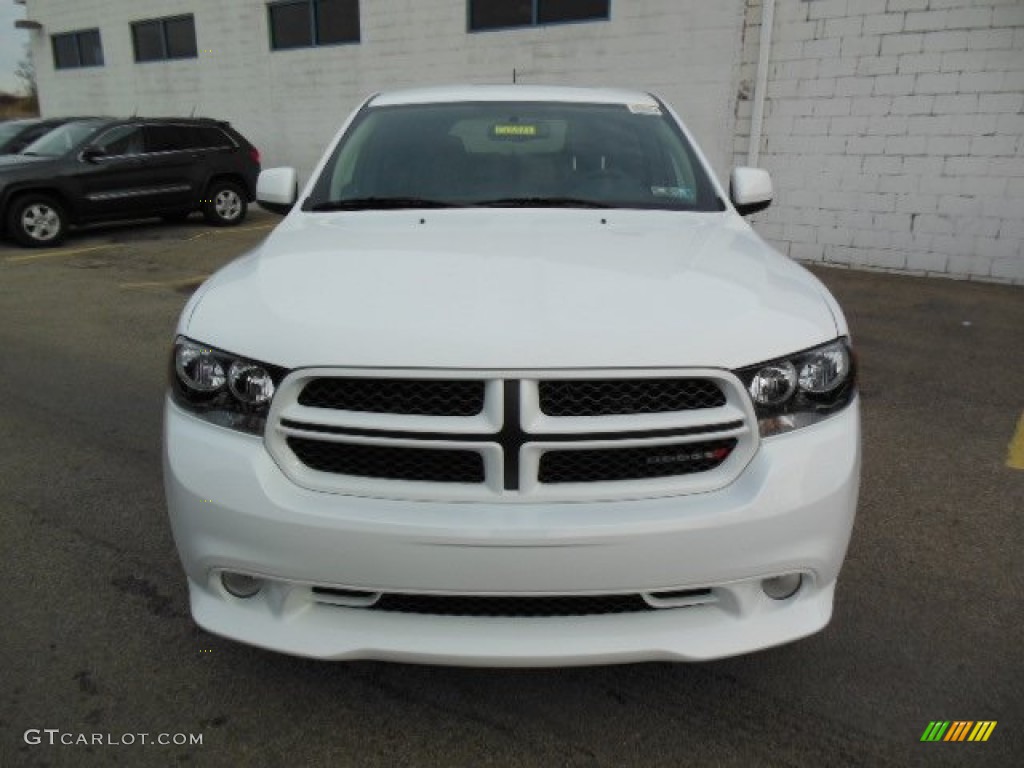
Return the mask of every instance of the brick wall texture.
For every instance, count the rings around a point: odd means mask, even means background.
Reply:
[[[632,87],[655,91],[685,113],[688,124],[719,173],[727,172],[732,152],[735,79],[739,64],[745,0],[612,0],[612,20],[468,33],[466,0],[360,0],[360,43],[277,51],[270,51],[266,0],[75,0],[27,0],[27,17],[40,20],[46,29],[33,39],[44,114],[196,114],[228,118],[262,148],[266,165],[289,164],[308,174],[346,116],[368,95],[383,90],[430,84],[512,82],[514,70],[518,82]],[[199,57],[184,61],[134,63],[130,27],[131,21],[194,13]],[[69,30],[100,28],[105,67],[54,71],[49,36]]]
[[[45,27],[32,37],[44,114],[201,114],[230,119],[263,150],[265,166],[291,164],[307,175],[346,115],[368,94],[383,89],[433,83],[510,81],[514,69],[521,82],[624,86],[653,90],[679,109],[721,179],[732,165],[746,165],[763,0],[611,0],[611,20],[469,34],[465,0],[361,0],[361,41],[356,44],[271,52],[265,0],[77,0],[27,0],[27,14]],[[776,0],[759,165],[772,172],[777,194],[772,207],[750,219],[763,237],[788,256],[803,261],[1024,284],[1024,0]],[[139,64],[133,61],[130,22],[185,13],[194,13],[200,54],[193,60]],[[51,34],[100,27],[105,59],[104,67],[54,71]]]
[[[1020,0],[777,0],[759,164],[772,172],[777,203],[752,219],[762,236],[797,260],[1024,284],[1024,2]],[[750,84],[755,80],[762,10],[760,0],[747,3],[733,162],[746,163],[751,122]]]

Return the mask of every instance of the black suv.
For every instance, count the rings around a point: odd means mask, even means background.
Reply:
[[[259,151],[226,122],[204,119],[152,118],[90,118],[70,121],[29,145],[20,154],[0,157],[0,220],[13,240],[27,247],[55,246],[62,241],[70,225],[158,216],[168,220],[181,220],[200,209],[209,223],[225,227],[242,222],[254,197],[260,162]]]

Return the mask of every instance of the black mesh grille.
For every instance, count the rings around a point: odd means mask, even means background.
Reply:
[[[394,612],[455,616],[532,617],[548,617],[594,615],[658,610],[648,605],[640,595],[553,596],[539,597],[501,596],[451,596],[396,594],[385,594],[371,609]]]
[[[400,480],[457,483],[481,483],[485,480],[482,456],[475,451],[381,446],[331,442],[294,437],[289,437],[286,442],[302,462],[315,470],[345,475]]]
[[[541,410],[547,415],[567,417],[657,413],[705,409],[723,406],[726,402],[724,394],[715,382],[703,379],[613,379],[609,380],[558,380],[540,381],[539,388]]]
[[[736,445],[735,439],[695,443],[637,447],[569,451],[559,450],[546,452],[540,459],[539,482],[548,484],[617,481],[687,475],[715,469],[726,459]]]
[[[484,403],[484,382],[467,380],[370,379],[356,378],[322,378],[313,380],[306,385],[299,397],[299,404],[310,407],[364,412],[440,416],[471,416],[481,413]]]

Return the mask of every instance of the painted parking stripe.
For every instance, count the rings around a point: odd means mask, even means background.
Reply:
[[[211,229],[200,232],[184,240],[186,242],[190,242],[205,237],[216,235],[228,234],[264,230],[270,229],[276,225],[269,224],[257,226],[240,228],[233,228]]]
[[[62,248],[36,252],[19,256],[7,257],[6,261],[10,263],[21,263],[55,257],[66,257],[106,249],[123,247],[123,243],[108,243],[106,244],[75,249]],[[259,226],[236,228],[209,229],[177,242],[190,242],[208,236],[267,230],[273,228],[275,224],[268,224]]]
[[[1015,469],[1024,470],[1024,413],[1022,413],[1018,421],[1014,435],[1009,444],[1006,462],[1006,466]]]
[[[235,228],[227,228],[219,230],[212,230],[224,233],[254,231],[270,229],[277,225],[271,224],[264,225],[261,225],[249,227]]]
[[[112,248],[121,247],[114,243],[96,246],[76,249],[58,249],[47,251],[38,252],[20,256],[8,257],[6,260],[11,263],[19,263],[54,257],[61,257],[74,255]]]
[[[191,277],[162,281],[155,281],[118,284],[121,289],[139,289],[153,287],[171,287],[179,285],[184,285],[192,283],[199,283],[206,280],[210,274],[204,274]]]

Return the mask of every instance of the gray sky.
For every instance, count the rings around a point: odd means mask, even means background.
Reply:
[[[17,5],[11,0],[0,0],[0,90],[9,91],[14,91],[19,88],[21,82],[14,77],[14,71],[18,62],[24,57],[24,44],[27,40],[27,32],[23,30],[18,30],[14,28],[15,19],[24,18],[25,12],[25,6]]]

